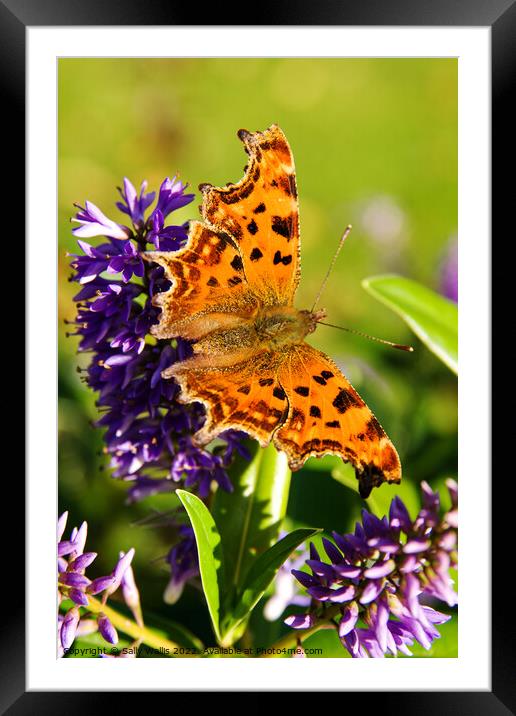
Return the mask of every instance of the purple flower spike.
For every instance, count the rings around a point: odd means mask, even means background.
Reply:
[[[169,340],[158,340],[150,336],[152,327],[158,322],[160,311],[153,299],[171,287],[162,267],[142,259],[149,249],[174,252],[182,248],[187,241],[188,223],[165,224],[177,209],[186,205],[193,199],[182,182],[167,178],[162,182],[156,202],[151,208],[156,192],[147,192],[147,182],[142,183],[138,193],[130,179],[124,178],[117,207],[130,221],[132,228],[114,222],[89,201],[80,209],[74,220],[81,225],[74,230],[81,252],[72,257],[73,279],[81,285],[76,297],[77,311],[74,334],[79,337],[79,351],[91,353],[91,361],[84,371],[83,380],[96,393],[100,416],[96,424],[104,430],[105,451],[114,477],[128,482],[130,502],[161,492],[173,492],[178,484],[197,493],[203,499],[217,487],[227,491],[233,490],[227,472],[235,453],[246,454],[242,441],[246,434],[230,430],[221,435],[221,445],[209,451],[192,444],[192,435],[200,429],[205,419],[205,410],[199,403],[183,404],[178,401],[179,388],[174,380],[162,378],[164,370],[193,354],[190,344],[178,338],[173,347]],[[185,582],[182,578],[172,582],[167,591],[167,599],[177,599]],[[94,245],[84,239],[97,235],[108,237]],[[195,578],[197,570],[191,570],[189,578]],[[117,577],[113,590],[121,583]]]
[[[308,615],[292,615],[288,617],[283,622],[294,629],[306,629],[311,627],[316,622],[312,615],[306,614]]]
[[[90,580],[82,574],[75,572],[67,572],[69,571],[59,574],[59,581],[62,585],[71,587],[76,588],[82,588],[86,587],[90,584]]]
[[[135,551],[132,547],[126,554],[122,553],[113,571],[112,575],[114,578],[114,584],[108,589],[108,593],[113,592],[121,584],[123,576],[130,565],[134,556]]]
[[[100,612],[98,616],[97,620],[99,631],[105,640],[114,645],[118,644],[118,635],[116,630],[109,619],[104,613]]]
[[[137,229],[141,229],[145,224],[144,215],[146,210],[154,200],[155,196],[155,192],[151,192],[145,194],[147,187],[147,181],[142,181],[140,189],[139,197],[132,183],[126,178],[124,178],[123,185],[123,189],[119,188],[118,189],[123,201],[115,203],[119,210],[130,216],[133,226]]]
[[[162,183],[160,187],[157,204],[151,216],[151,220],[159,210],[165,218],[172,212],[190,203],[194,197],[194,194],[184,194],[187,185],[183,185],[180,181],[176,181],[176,176],[171,180],[167,177]]]
[[[140,278],[144,276],[144,264],[139,252],[133,242],[129,240],[123,243],[121,253],[112,257],[109,262],[107,268],[107,273],[121,273],[125,283],[129,282],[133,275]]]
[[[458,299],[458,245],[455,237],[450,242],[441,267],[441,274],[440,278],[441,288],[441,293],[447,298],[457,303]]]
[[[173,604],[177,602],[181,596],[186,583],[199,575],[199,568],[197,547],[193,529],[190,526],[182,525],[179,528],[179,540],[172,548],[166,558],[171,570],[171,576],[165,591],[163,598],[167,604]]]
[[[58,544],[60,541],[65,529],[68,516],[68,512],[66,511],[59,517],[57,527],[57,538]]]
[[[137,623],[141,627],[143,627],[143,621],[139,591],[136,585],[133,571],[131,566],[129,564],[123,575],[121,583],[123,597],[125,602],[133,614]],[[125,556],[121,551],[120,556],[121,557]]]
[[[456,551],[458,498],[456,482],[451,481],[448,488],[452,505],[448,512],[441,514],[439,495],[423,482],[421,486],[423,507],[413,521],[405,506],[397,496],[392,501],[388,517],[381,520],[366,511],[362,513],[362,523],[357,523],[353,534],[333,535],[336,547],[324,539],[323,544],[331,565],[320,559],[313,545],[306,563],[312,574],[293,568],[292,574],[314,600],[308,614],[300,614],[289,617],[286,623],[294,628],[307,628],[303,624],[314,625],[322,618],[326,626],[331,615],[342,643],[353,658],[378,658],[399,653],[411,655],[409,647],[417,640],[426,650],[440,634],[435,626],[451,618],[421,603],[422,595],[434,597],[453,607],[458,601],[448,570],[458,564]]]
[[[359,614],[359,605],[355,602],[351,602],[342,612],[342,617],[339,624],[338,630],[339,636],[341,639],[347,635],[352,630],[353,630],[357,622]]]
[[[396,568],[396,564],[394,560],[390,559],[383,562],[378,562],[375,566],[368,569],[364,570],[363,576],[369,579],[378,579],[382,577],[385,577],[392,572]]]
[[[69,563],[68,567],[72,570],[79,572],[85,570],[95,559],[98,553],[92,552],[86,552],[88,553],[83,553]]]
[[[72,601],[74,601],[77,605],[82,606],[88,606],[89,602],[87,597],[85,593],[79,589],[73,588],[69,591],[68,595]]]
[[[138,606],[138,592],[130,564],[134,555],[134,549],[129,550],[127,554],[121,553],[111,575],[97,577],[93,581],[83,573],[91,566],[97,556],[95,552],[84,552],[88,524],[84,521],[79,529],[74,528],[68,540],[62,540],[68,513],[64,513],[58,520],[58,556],[57,560],[58,604],[62,612],[70,599],[74,604],[64,613],[58,613],[58,654],[61,658],[77,636],[91,633],[98,629],[109,643],[116,643],[118,637],[108,618],[104,614],[96,620],[81,618],[80,607],[86,608],[90,606],[89,597],[104,592],[102,600],[104,604],[110,595],[121,583],[125,601],[132,610],[139,625],[144,625]]]
[[[112,575],[106,575],[108,576],[103,576],[96,579],[91,582],[87,589],[88,594],[95,595],[106,590],[111,587],[112,587],[115,582],[115,577]]]
[[[72,220],[82,225],[73,229],[72,232],[76,237],[87,238],[98,236],[104,236],[116,239],[126,239],[130,234],[129,230],[107,218],[93,202],[85,201],[85,208],[76,205],[80,210]]]
[[[80,617],[78,608],[74,607],[68,611],[63,620],[61,625],[60,636],[63,649],[69,649],[73,642],[74,641]]]
[[[299,584],[294,575],[296,568],[302,565],[308,557],[308,553],[304,546],[299,546],[283,564],[280,568],[274,580],[274,594],[269,598],[264,606],[263,613],[264,617],[269,621],[275,621],[281,617],[288,605],[294,605],[308,607],[310,603],[310,599],[306,594],[301,594]],[[278,541],[282,539],[287,533],[282,531],[279,536]]]

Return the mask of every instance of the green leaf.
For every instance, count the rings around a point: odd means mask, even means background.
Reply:
[[[226,591],[223,606],[223,620],[221,624],[222,644],[228,646],[239,639],[246,627],[246,619],[234,619],[233,612],[238,601],[245,579],[256,559],[277,541],[287,506],[291,475],[285,454],[277,451],[272,445],[262,450],[256,441],[249,440],[246,445],[252,456],[250,461],[243,458],[237,459],[229,472],[234,489],[231,494],[218,489],[213,502],[212,512],[220,531],[225,565]]]
[[[385,275],[364,279],[361,284],[369,293],[404,319],[409,326],[425,345],[451,370],[457,374],[458,370],[458,313],[456,304],[424,286],[412,280],[394,275]]]
[[[312,528],[300,528],[288,534],[256,559],[244,582],[237,606],[233,613],[233,618],[239,620],[246,617],[256,605],[271,583],[282,565],[296,548],[321,530]]]
[[[198,497],[191,493],[183,490],[177,490],[176,493],[188,513],[195,535],[197,546],[201,579],[215,635],[220,642],[221,596],[224,592],[224,569],[220,535],[215,522],[207,507]]]
[[[285,515],[291,476],[285,453],[278,453],[273,446],[261,449],[256,441],[249,441],[246,445],[252,455],[251,461],[241,458],[237,459],[229,473],[235,490],[231,494],[218,489],[214,499],[212,512],[220,530],[224,555],[226,582],[228,589],[228,603],[232,603],[256,557],[277,541],[282,521]]]

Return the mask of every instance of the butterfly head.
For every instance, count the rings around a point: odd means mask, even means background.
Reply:
[[[298,310],[291,306],[272,306],[259,311],[254,321],[254,327],[259,343],[270,348],[277,349],[297,343],[302,341],[306,335],[315,331],[318,322],[326,316],[326,312],[322,309],[312,312],[308,310]]]
[[[303,316],[303,320],[306,326],[306,334],[313,333],[316,329],[318,323],[327,317],[326,309],[317,309],[319,310],[313,311],[305,310],[299,312]]]

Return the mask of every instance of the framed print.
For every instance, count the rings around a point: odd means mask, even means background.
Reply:
[[[63,709],[76,708],[76,691],[346,691],[421,710],[422,695],[428,712],[506,713],[513,705],[507,645],[491,563],[510,497],[491,484],[490,401],[491,214],[498,221],[509,202],[496,177],[508,131],[504,105],[511,87],[513,6],[492,7],[487,17],[467,6],[447,20],[445,8],[391,7],[387,18],[364,6],[353,15],[323,7],[286,19],[278,8],[272,25],[190,25],[188,20],[129,3],[124,19],[70,5],[67,10],[3,2],[5,89],[13,125],[10,136],[23,140],[23,74],[26,78],[27,390],[26,603],[8,626],[13,658],[5,673],[4,708],[18,714],[58,697]],[[490,194],[491,165],[497,190]]]

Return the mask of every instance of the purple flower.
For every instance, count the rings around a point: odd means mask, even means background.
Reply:
[[[194,195],[185,193],[186,186],[175,179],[162,182],[154,209],[145,216],[155,197],[153,192],[147,193],[147,182],[142,183],[139,195],[130,181],[125,177],[117,207],[131,219],[134,231],[115,223],[88,201],[75,218],[82,225],[73,232],[80,236],[106,235],[110,241],[94,246],[81,240],[79,246],[83,253],[72,257],[73,279],[82,286],[75,298],[78,308],[74,332],[80,339],[79,350],[91,352],[91,361],[83,373],[83,379],[98,395],[97,402],[101,415],[96,424],[105,429],[104,438],[114,476],[130,483],[129,500],[139,500],[149,495],[174,490],[181,483],[206,498],[215,483],[227,490],[232,489],[226,470],[235,452],[245,454],[241,433],[229,430],[223,437],[225,443],[212,451],[196,448],[190,438],[203,424],[206,412],[199,402],[184,406],[177,401],[178,387],[174,381],[161,378],[164,368],[191,355],[191,345],[178,338],[173,346],[170,341],[149,339],[150,327],[159,321],[159,309],[152,304],[153,296],[170,288],[162,267],[142,261],[142,254],[148,247],[171,251],[180,249],[187,240],[187,224],[165,226],[165,219],[174,211],[190,202]]]
[[[161,212],[162,216],[165,218],[174,211],[190,203],[194,197],[194,194],[184,194],[187,185],[183,185],[181,181],[176,181],[176,176],[172,180],[165,178],[160,187],[157,203],[150,217],[151,221],[157,212]]]
[[[363,509],[361,523],[357,523],[354,533],[345,535],[333,534],[334,542],[323,538],[323,546],[327,557],[321,557],[312,543],[307,564],[312,574],[293,568],[292,573],[313,599],[313,607],[309,613],[289,617],[284,622],[295,629],[305,629],[316,624],[319,618],[327,618],[330,608],[342,643],[352,657],[381,657],[399,652],[410,655],[410,647],[416,640],[427,650],[440,635],[436,626],[451,618],[423,603],[424,598],[436,598],[452,606],[457,605],[457,596],[448,570],[457,564],[457,484],[450,479],[447,484],[452,506],[448,512],[441,514],[439,496],[425,482],[421,483],[422,507],[413,521],[403,503],[397,496],[392,501],[388,517],[379,518]]]
[[[83,238],[88,238],[101,235],[117,239],[125,239],[131,234],[128,228],[114,222],[106,217],[96,205],[91,202],[85,201],[85,209],[76,203],[77,208],[80,210],[72,220],[81,225],[73,229],[72,232],[76,237]]]
[[[299,585],[292,573],[292,570],[296,570],[300,568],[308,557],[308,551],[302,546],[295,550],[293,554],[283,564],[280,568],[274,580],[274,592],[264,605],[263,614],[266,620],[271,621],[275,621],[279,619],[288,605],[295,605],[304,607],[308,607],[310,603],[310,597],[305,594],[300,593]],[[278,541],[286,535],[286,532],[281,532],[278,538]]]
[[[180,539],[171,549],[166,558],[171,570],[171,576],[164,593],[164,601],[169,604],[173,604],[177,602],[181,596],[185,585],[187,582],[199,576],[199,569],[198,556],[196,542],[193,530],[190,526],[182,525],[179,528]]]
[[[444,259],[441,266],[441,271],[440,282],[442,294],[447,298],[457,303],[458,299],[458,244],[456,238],[453,238],[448,245]]]
[[[71,606],[63,613],[62,609],[58,616],[58,655],[62,656],[71,646],[76,636],[92,633],[98,629],[104,638],[110,643],[116,643],[118,637],[108,618],[101,612],[93,618],[86,613],[81,613],[80,608],[87,608],[89,604],[89,597],[104,592],[102,600],[104,604],[110,595],[121,585],[124,599],[136,618],[138,623],[142,625],[138,593],[130,564],[134,555],[134,549],[130,549],[127,553],[120,552],[120,557],[111,574],[106,576],[98,577],[92,580],[85,575],[85,571],[93,562],[98,554],[84,551],[87,534],[87,523],[83,522],[79,529],[74,528],[68,540],[62,539],[69,513],[65,512],[59,517],[57,533],[57,562],[58,604],[61,608],[66,600],[71,600]]]
[[[147,241],[153,244],[156,249],[164,251],[176,251],[183,247],[186,242],[187,236],[187,224],[164,226],[164,214],[158,208],[154,213],[149,222],[151,228],[147,236]]]
[[[151,192],[145,194],[147,187],[147,181],[142,181],[140,189],[139,197],[136,190],[128,178],[124,178],[123,185],[123,189],[117,187],[123,202],[117,202],[116,205],[120,211],[130,216],[133,226],[137,229],[141,229],[144,224],[144,214],[146,210],[154,200],[155,196],[155,192]]]
[[[121,273],[124,281],[126,283],[131,279],[133,275],[142,278],[144,274],[144,266],[143,261],[135,245],[132,241],[128,240],[122,245],[120,254],[113,257],[109,262],[107,269],[107,273]]]

